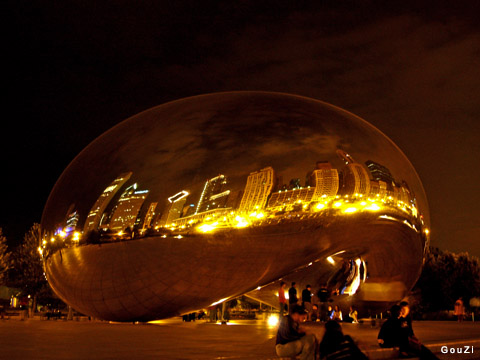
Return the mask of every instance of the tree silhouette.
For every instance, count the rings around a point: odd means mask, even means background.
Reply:
[[[452,310],[455,301],[462,296],[466,305],[470,299],[480,294],[480,265],[478,259],[466,253],[457,254],[435,248],[431,248],[426,257],[422,273],[414,289],[414,292],[420,292],[421,296],[420,301],[418,305],[420,312],[434,312],[444,310]]]
[[[2,228],[0,228],[0,285],[5,285],[7,282],[7,278],[8,272],[11,267],[11,254],[8,250],[7,241],[5,236],[3,236]]]
[[[44,274],[41,256],[38,250],[41,240],[41,229],[39,224],[35,223],[25,235],[23,242],[16,250],[13,255],[13,272],[12,281],[16,287],[21,288],[26,295],[30,295],[33,299],[33,308],[35,312],[38,295],[48,284]]]

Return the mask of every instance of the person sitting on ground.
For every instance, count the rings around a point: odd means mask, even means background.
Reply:
[[[319,348],[320,355],[320,359],[334,360],[339,359],[350,359],[363,360],[368,358],[357,346],[351,337],[343,334],[341,326],[337,321],[330,320],[325,323],[325,332]]]
[[[298,305],[293,305],[291,308],[290,314],[282,318],[278,330],[276,340],[276,352],[279,357],[294,357],[299,355],[301,360],[315,360],[316,337],[312,334],[306,334],[305,330],[301,328],[300,323],[304,321],[306,316],[306,313],[303,307]]]
[[[336,305],[334,311],[332,319],[340,322],[343,321],[343,317],[342,312],[339,308],[338,305]]]
[[[354,309],[353,306],[350,306],[350,310],[348,315],[345,321],[347,322],[354,323],[358,323],[358,314],[357,310]]]
[[[377,339],[379,346],[383,348],[391,348],[400,346],[400,324],[399,320],[400,314],[400,306],[394,304],[390,310],[390,315],[386,322],[382,326],[379,332]]]
[[[413,331],[412,324],[412,319],[408,302],[400,302],[399,332],[400,342],[400,355],[403,357],[418,357],[422,360],[438,360],[438,357],[433,354],[430,350],[421,343],[415,335]]]

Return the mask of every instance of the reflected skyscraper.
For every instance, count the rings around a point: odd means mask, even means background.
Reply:
[[[182,210],[186,202],[187,198],[189,194],[187,191],[183,190],[182,191],[168,198],[166,206],[158,223],[161,226],[170,224],[174,220],[179,219],[182,213]]]
[[[337,169],[333,169],[330,162],[317,162],[316,168],[310,176],[310,185],[315,187],[315,192],[313,198],[314,201],[317,201],[322,198],[331,198],[335,197],[339,189],[339,175]]]
[[[342,192],[345,195],[349,195],[349,196],[358,194],[363,195],[368,195],[370,192],[370,179],[367,171],[363,165],[358,163],[350,163],[346,165],[344,175],[344,182]]]
[[[100,222],[102,216],[106,208],[111,200],[118,191],[132,175],[132,172],[126,172],[128,173],[123,173],[114,180],[102,193],[93,206],[88,214],[84,227],[83,232],[86,233],[92,230],[96,230]]]
[[[137,190],[137,184],[133,184],[132,186],[128,187],[120,197],[112,214],[109,228],[114,231],[121,231],[127,228],[132,229],[134,225],[140,210],[148,194],[148,190]]]
[[[195,213],[198,213],[214,209],[214,208],[225,207],[228,197],[230,190],[225,190],[224,188],[227,183],[227,178],[223,175],[219,175],[215,177],[206,181],[205,185],[199,200]]]
[[[386,167],[378,163],[371,160],[369,160],[365,162],[365,163],[372,176],[373,180],[386,182],[385,183],[387,184],[389,190],[392,190],[392,186],[395,182],[395,181],[389,169]]]
[[[152,202],[149,206],[143,222],[142,229],[143,230],[151,226],[153,218],[154,218],[155,214],[155,210],[158,204],[158,202]]]
[[[274,186],[275,173],[272,167],[268,167],[258,171],[250,173],[247,179],[247,183],[244,192],[240,205],[239,210],[247,212],[265,207],[268,198]]]

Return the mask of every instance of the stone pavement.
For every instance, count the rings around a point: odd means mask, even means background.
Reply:
[[[98,321],[77,321],[28,319],[24,321],[13,319],[0,321],[0,359],[164,359],[257,359],[261,360],[277,359],[274,351],[276,328],[268,325],[266,321],[256,320],[235,321],[227,325],[218,325],[200,321],[184,323],[178,318],[146,324],[114,323]],[[459,359],[463,360],[480,359],[480,323],[432,322],[414,322],[413,326],[417,336],[442,359]],[[366,324],[342,324],[345,333],[350,334],[369,355],[373,360],[392,355],[381,351],[376,344],[376,338],[379,328]],[[458,349],[464,345],[473,346],[473,354],[441,354],[441,346]],[[320,340],[323,333],[323,325],[319,323],[306,325]]]

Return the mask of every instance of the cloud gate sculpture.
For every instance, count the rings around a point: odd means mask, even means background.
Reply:
[[[204,308],[243,294],[276,306],[275,294],[279,280],[296,281],[300,290],[309,282],[315,292],[323,283],[341,304],[351,303],[365,309],[400,300],[411,288],[419,276],[428,239],[428,206],[422,185],[414,169],[403,153],[381,132],[357,116],[324,102],[287,94],[264,92],[230,92],[196,96],[160,105],[127,119],[95,140],[76,157],[62,174],[51,192],[42,217],[43,241],[39,248],[49,283],[59,297],[78,311],[102,319],[120,321],[144,321],[170,317]]]

